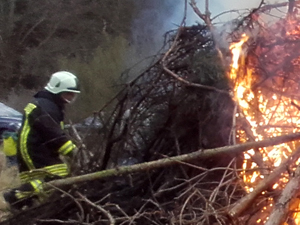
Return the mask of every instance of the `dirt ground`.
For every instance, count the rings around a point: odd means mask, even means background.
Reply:
[[[20,183],[20,181],[18,177],[18,169],[16,166],[8,167],[6,163],[6,159],[4,154],[0,150],[0,221],[3,221],[6,217],[10,215],[9,207],[5,201],[3,197],[3,193],[9,189],[15,187],[17,187]]]

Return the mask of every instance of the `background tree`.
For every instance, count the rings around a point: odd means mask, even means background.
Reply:
[[[15,0],[11,1],[1,0],[0,5],[1,16],[0,21],[0,33],[1,37],[0,50],[0,82],[2,87],[1,98],[5,98],[13,90],[19,94],[23,89],[34,90],[43,86],[52,72],[62,69],[70,70],[78,75],[83,85],[83,94],[79,99],[78,104],[81,110],[81,115],[72,115],[72,117],[83,117],[98,109],[115,91],[116,83],[125,69],[141,60],[147,54],[157,48],[153,46],[159,28],[163,23],[157,15],[164,15],[168,16],[167,12],[173,4],[169,1],[161,2],[157,0],[153,1],[142,0],[137,3],[133,0],[117,1],[106,0],[102,1],[84,0],[61,1]],[[20,101],[15,100],[14,106],[21,111],[24,106],[24,100]],[[147,65],[143,64],[139,69]],[[155,8],[156,12],[152,14]]]

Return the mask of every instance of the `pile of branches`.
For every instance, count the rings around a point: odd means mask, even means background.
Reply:
[[[277,168],[269,168],[272,172],[249,194],[245,191],[241,175],[244,151],[299,139],[300,134],[259,142],[252,142],[238,147],[240,151],[226,151],[236,142],[235,129],[243,129],[248,140],[255,140],[254,136],[245,120],[235,120],[236,106],[231,94],[234,85],[227,77],[229,63],[225,57],[230,54],[228,49],[221,49],[215,42],[210,21],[205,21],[206,25],[200,25],[189,27],[181,27],[177,30],[169,33],[166,44],[168,50],[163,54],[147,69],[132,81],[127,83],[122,91],[109,103],[95,115],[95,119],[100,119],[102,127],[94,131],[93,127],[79,140],[86,145],[81,147],[71,173],[82,181],[70,186],[66,185],[62,188],[54,182],[52,187],[55,191],[51,195],[44,203],[18,213],[0,224],[158,224],[259,224],[259,219],[268,215],[261,215],[261,209],[267,205],[269,197],[278,198],[280,193],[272,192],[270,188],[288,166],[294,164],[299,156],[299,149],[295,152]],[[265,66],[269,57],[262,57],[270,53],[277,55],[275,49],[288,46],[285,41],[277,37],[278,29],[262,27],[255,21],[256,10],[239,23],[235,32],[231,34],[232,41],[243,32],[255,30],[255,34],[249,40],[248,53],[245,60],[244,69],[248,66],[257,70],[255,82],[251,88],[265,87],[272,91],[282,91],[282,87],[277,89],[272,86],[270,80],[285,80],[284,69],[279,65],[291,62],[296,72],[298,55],[285,54],[279,61],[268,61],[271,66]],[[299,168],[292,174],[296,176],[291,181],[291,185],[285,188],[292,195],[298,184]],[[147,162],[165,160],[175,161],[167,166],[147,167]],[[175,157],[195,153],[199,156],[219,151],[223,154],[212,154],[208,157],[192,157],[186,161]],[[272,213],[281,217],[271,221],[287,221],[292,225],[293,218],[286,219],[288,208],[284,213]],[[298,48],[298,39],[289,40],[289,50]],[[96,174],[103,170],[102,176],[86,179],[88,174]],[[131,164],[135,169],[144,164],[143,170],[130,170]],[[280,21],[284,25],[289,24],[290,17]],[[208,19],[197,11],[201,18]],[[112,176],[105,174],[114,171]],[[286,77],[291,82],[291,75]],[[261,195],[263,191],[268,194]]]
[[[170,33],[167,44],[170,50],[134,80],[128,83],[112,102],[107,105],[97,116],[101,117],[103,125],[99,131],[92,130],[83,141],[87,148],[80,151],[72,175],[80,175],[117,167],[156,160],[222,146],[231,145],[231,129],[234,104],[231,97],[228,93],[229,83],[223,66],[218,56],[209,31],[206,26],[198,25],[191,27],[185,27]],[[236,155],[229,154],[202,160],[201,159],[140,173],[136,173],[126,176],[90,181],[69,189],[58,191],[50,198],[54,200],[44,204],[16,215],[11,220],[15,224],[44,224],[67,221],[72,221],[76,224],[85,224],[99,221],[105,224],[164,224],[171,220],[175,224],[183,224],[194,223],[211,224],[218,221],[224,223],[225,219],[219,216],[218,212],[224,210],[224,206],[236,201],[243,192],[237,185],[238,176],[234,170],[230,169],[237,165]]]

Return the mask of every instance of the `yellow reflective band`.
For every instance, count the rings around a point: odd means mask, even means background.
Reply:
[[[40,180],[34,180],[29,183],[31,184],[33,188],[35,193],[38,193],[42,191],[43,189],[42,184],[44,183]]]
[[[68,141],[60,147],[58,151],[59,151],[60,154],[65,155],[66,155],[76,148],[76,147],[70,139],[69,141]]]
[[[18,199],[22,199],[27,198],[33,195],[33,192],[27,191],[17,191],[15,194],[16,198]]]
[[[53,174],[57,176],[64,177],[68,175],[69,173],[68,167],[67,164],[63,163],[61,164],[56,164],[52,166],[49,166],[45,167],[45,168],[48,173]]]
[[[20,179],[23,184],[31,182],[33,180],[39,179],[43,179],[47,176],[49,176],[49,175],[46,171],[40,170],[33,170],[29,171],[21,172],[19,175]]]
[[[57,164],[50,166],[45,167],[42,169],[45,169],[48,173],[56,176],[60,176],[63,177],[68,175],[69,174],[68,172],[68,168],[66,164],[62,163],[63,164]]]
[[[64,123],[63,121],[62,121],[61,120],[60,125],[62,130],[64,130],[64,126],[65,128]]]
[[[30,183],[31,187],[32,185],[33,190],[31,191],[17,191],[15,194],[16,198],[19,199],[27,198],[33,196],[34,194],[41,193],[43,190],[43,185],[42,187],[43,182],[40,180],[32,180]]]
[[[37,169],[32,170],[28,171],[21,172],[19,175],[20,178],[22,183],[28,183],[34,180],[40,179],[44,179],[47,177],[51,178],[56,176],[63,177],[67,176],[69,173],[68,168],[66,164],[57,164],[49,166],[43,168]]]
[[[27,138],[30,131],[30,127],[28,123],[28,117],[29,115],[37,106],[31,103],[30,103],[25,107],[24,112],[25,110],[25,119],[24,123],[23,128],[20,134],[20,149],[22,157],[29,169],[33,169],[35,168],[31,158],[30,157],[28,153],[27,144]]]
[[[17,152],[17,144],[16,140],[13,139],[13,137],[8,137],[3,139],[3,151],[6,156],[15,156]]]

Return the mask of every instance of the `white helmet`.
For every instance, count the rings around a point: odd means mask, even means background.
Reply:
[[[69,72],[65,71],[60,71],[53,74],[52,75],[48,83],[45,88],[45,89],[54,94],[57,94],[63,92],[67,92],[80,93],[78,81],[77,77],[73,74]]]

